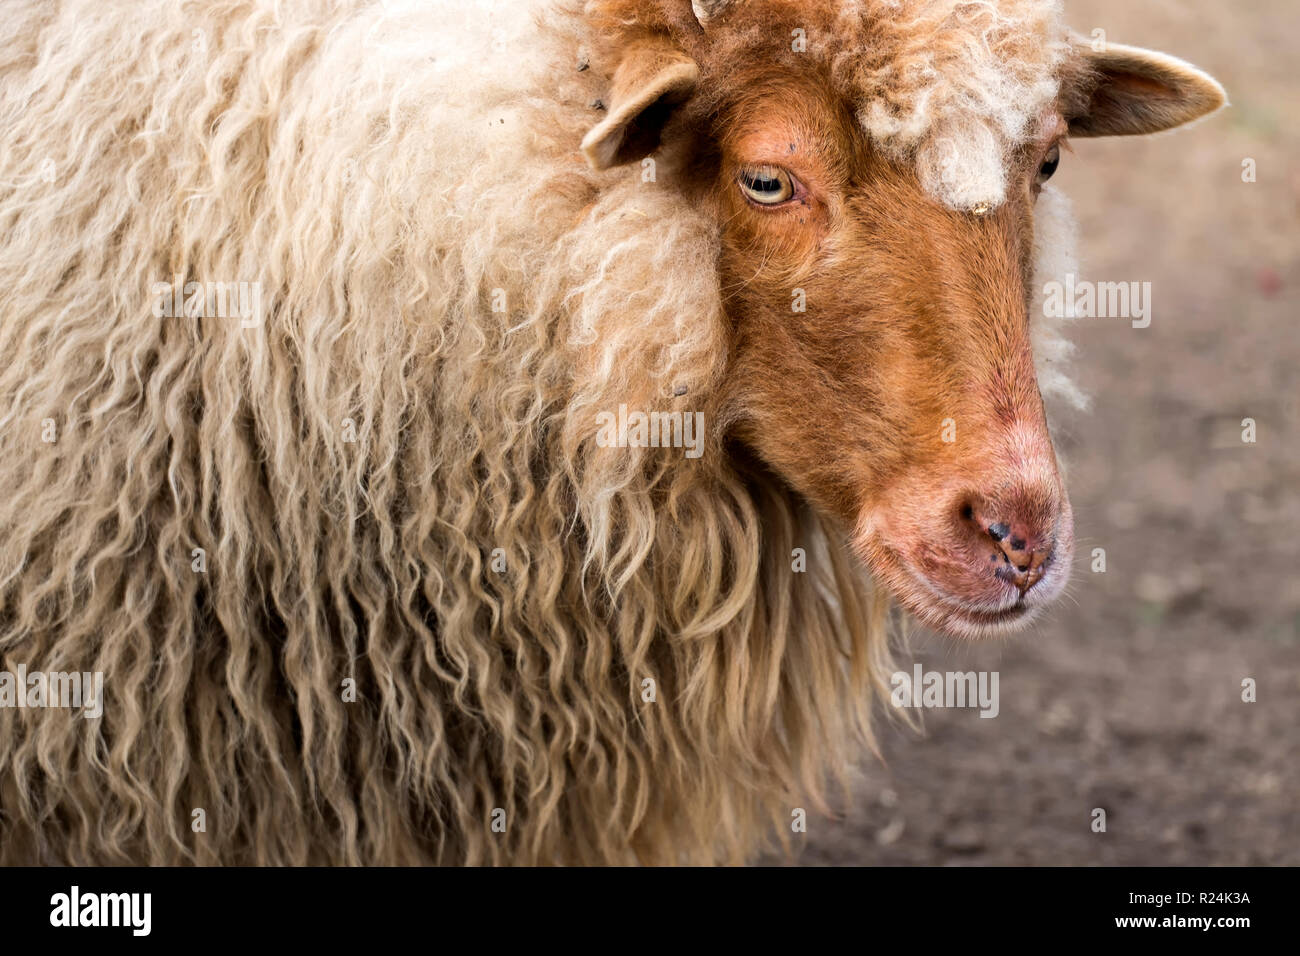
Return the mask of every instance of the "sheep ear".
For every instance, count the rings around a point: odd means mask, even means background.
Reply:
[[[647,39],[629,48],[615,71],[608,106],[608,115],[584,137],[581,148],[591,166],[599,170],[639,160],[658,148],[663,127],[674,109],[692,96],[699,82],[699,69],[695,61],[665,41]]]
[[[1216,111],[1226,103],[1226,92],[1211,76],[1183,61],[1165,54],[1138,48],[1108,43],[1099,52],[1083,41],[1078,47],[1090,69],[1090,76],[1083,79],[1084,112],[1069,119],[1069,135],[1078,137],[1146,134],[1174,128]]]

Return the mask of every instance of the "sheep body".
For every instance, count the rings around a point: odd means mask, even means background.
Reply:
[[[869,736],[868,710],[886,672],[885,603],[828,525],[781,485],[729,458],[709,395],[725,364],[725,325],[715,276],[716,225],[675,193],[622,170],[592,173],[575,152],[612,68],[571,4],[536,12],[516,4],[115,0],[13,3],[0,55],[0,235],[0,485],[0,655],[6,666],[103,672],[106,700],[97,720],[58,710],[0,708],[0,861],[179,863],[669,862],[743,859],[799,807],[825,809],[823,768],[849,765]],[[624,404],[649,412],[701,412],[708,429],[699,461],[649,448],[597,449],[594,416]],[[243,311],[208,302],[212,283],[244,284]],[[879,133],[927,162],[916,127]],[[953,186],[934,171],[938,192],[964,202],[982,187]],[[900,121],[865,106],[868,129]],[[789,573],[795,548],[807,552],[807,574]]]

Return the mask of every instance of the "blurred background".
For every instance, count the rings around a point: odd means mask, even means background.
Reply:
[[[1291,0],[1066,0],[1067,19],[1081,35],[1102,27],[1109,41],[1163,50],[1207,70],[1226,87],[1232,106],[1193,128],[1148,138],[1076,140],[1056,176],[1079,218],[1082,278],[1152,282],[1152,325],[1138,330],[1122,319],[1081,319],[1075,324],[1076,378],[1092,396],[1092,411],[1055,417],[1054,434],[1067,474],[1079,540],[1070,592],[1043,621],[1021,634],[973,646],[918,630],[900,667],[921,661],[926,670],[998,670],[1001,714],[982,720],[976,710],[927,710],[921,732],[880,723],[882,761],[866,758],[845,814],[835,821],[810,815],[807,840],[794,862],[813,864],[1081,865],[1300,864],[1300,300],[1300,88],[1295,74],[1300,5]],[[1092,548],[1106,549],[1106,573],[1091,572]],[[1256,420],[1257,443],[1243,444],[1241,420]],[[1257,682],[1257,703],[1242,702],[1242,679]],[[1092,832],[1092,810],[1106,809],[1106,833]],[[1256,160],[1256,183],[1241,181],[1245,158]]]

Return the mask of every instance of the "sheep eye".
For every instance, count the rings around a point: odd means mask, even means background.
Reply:
[[[794,194],[793,183],[789,174],[783,170],[773,166],[759,166],[742,171],[739,178],[739,185],[747,197],[754,202],[761,205],[775,205],[789,200]]]
[[[1054,145],[1047,153],[1038,172],[1036,180],[1037,184],[1041,185],[1051,178],[1059,166],[1060,158],[1059,145]]]

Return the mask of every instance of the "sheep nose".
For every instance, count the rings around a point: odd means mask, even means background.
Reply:
[[[1038,519],[989,520],[985,508],[969,507],[964,511],[969,521],[984,537],[985,542],[990,545],[990,560],[995,566],[996,576],[1012,584],[1024,594],[1042,579],[1055,547],[1055,513],[1038,513]]]
[[[1044,575],[1044,566],[1052,552],[1052,543],[1039,541],[1022,531],[1018,535],[1009,524],[999,522],[991,525],[985,531],[997,546],[1004,564],[995,572],[1018,588],[1023,594],[1035,585]]]

